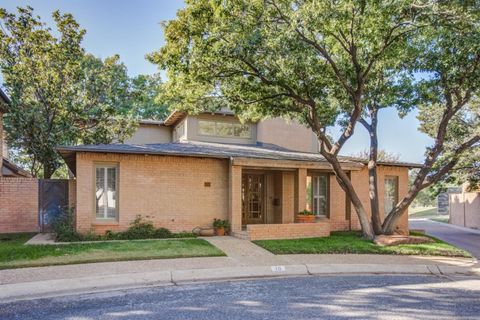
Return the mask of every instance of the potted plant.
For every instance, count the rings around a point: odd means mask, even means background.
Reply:
[[[223,236],[229,231],[230,225],[228,220],[216,219],[214,219],[213,225],[215,232],[216,235],[219,236]]]
[[[296,214],[296,221],[299,223],[314,223],[315,221],[315,217],[314,213],[308,210],[304,210]]]

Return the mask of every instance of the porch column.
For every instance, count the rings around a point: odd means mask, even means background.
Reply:
[[[242,204],[241,200],[242,176],[242,169],[240,166],[230,165],[229,172],[229,202],[228,219],[231,225],[231,233],[241,232],[242,228]]]
[[[296,173],[291,171],[283,171],[282,174],[282,223],[286,224],[287,223],[293,223],[295,215],[295,189]]]
[[[296,172],[295,177],[295,213],[301,212],[302,211],[306,209],[306,200],[307,202],[306,191],[307,169],[303,168],[299,168]]]

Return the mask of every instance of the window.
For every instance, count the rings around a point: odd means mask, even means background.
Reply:
[[[118,211],[117,204],[117,187],[118,167],[115,165],[97,165],[95,171],[95,177],[96,189],[95,193],[96,199],[95,201],[96,205],[96,219],[116,219]]]
[[[394,176],[387,176],[385,177],[384,186],[384,216],[386,217],[391,211],[397,203],[398,201],[398,177]]]
[[[307,209],[313,212],[317,216],[328,216],[328,185],[329,187],[328,179],[329,177],[326,173],[321,175],[315,175],[307,177]]]
[[[225,122],[199,120],[198,133],[201,135],[225,137],[250,138],[250,125],[246,124]]]
[[[174,133],[174,140],[176,141],[182,138],[185,134],[185,122],[183,122],[175,128]]]

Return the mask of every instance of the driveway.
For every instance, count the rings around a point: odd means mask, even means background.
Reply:
[[[475,257],[480,260],[480,232],[473,230],[471,231],[466,228],[453,226],[446,223],[437,222],[426,219],[413,219],[409,221],[410,229],[423,229],[430,235],[457,246],[466,250],[472,254]]]

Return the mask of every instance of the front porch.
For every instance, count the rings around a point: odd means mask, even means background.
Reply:
[[[275,167],[271,166],[277,161],[268,161],[268,166],[259,166],[258,161],[248,161],[236,166],[234,162],[230,167],[229,206],[229,216],[232,234],[237,237],[250,240],[285,239],[291,239],[329,236],[331,230],[350,229],[351,225],[345,208],[349,207],[345,195],[336,182],[331,170],[325,165],[313,164],[308,168],[309,164],[299,168],[284,166]],[[308,210],[314,213],[316,218],[314,223],[296,223],[295,218],[296,214],[304,210]],[[335,217],[331,215],[332,208],[336,212]],[[336,229],[331,229],[333,219],[333,224]],[[342,216],[337,216],[339,212]]]

